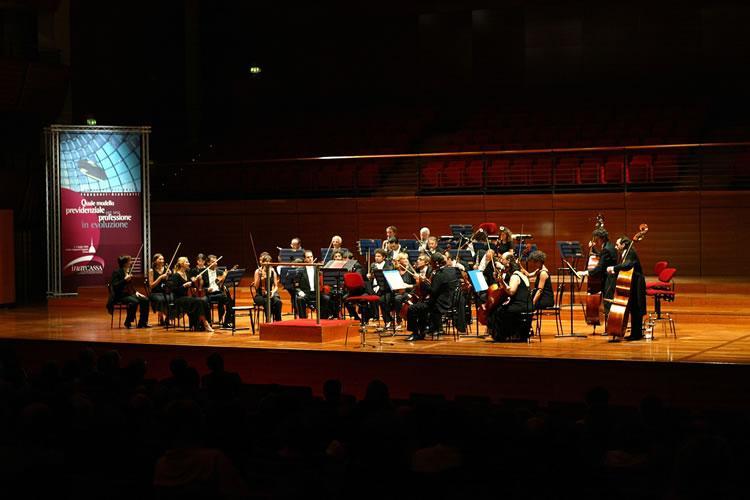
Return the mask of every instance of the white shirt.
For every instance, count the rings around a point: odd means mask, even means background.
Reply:
[[[208,290],[210,292],[215,292],[219,290],[217,285],[216,283],[217,275],[216,270],[209,268],[206,272],[209,285]]]
[[[314,267],[310,266],[309,266],[305,268],[310,286],[310,291],[315,291],[316,289],[316,285],[314,277]]]

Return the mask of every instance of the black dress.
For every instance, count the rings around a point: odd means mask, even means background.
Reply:
[[[520,282],[515,293],[510,299],[507,304],[502,305],[495,310],[488,319],[488,328],[494,340],[498,341],[521,340],[527,340],[530,328],[530,317],[525,313],[529,313],[532,309],[532,303],[529,286],[525,282],[521,273],[517,271],[512,274],[519,276]]]
[[[172,298],[171,293],[168,286],[169,278],[161,281],[154,287],[150,291],[149,298],[153,312],[160,312],[167,315],[168,305]],[[167,273],[167,268],[163,267],[162,272],[157,271],[154,267],[152,269],[155,280]]]
[[[279,292],[274,292],[271,296],[271,309],[270,313],[272,316],[274,321],[281,321],[282,317],[282,302],[278,293]],[[266,316],[270,315],[267,309],[268,299],[268,294],[265,290],[267,283],[261,283],[259,287],[256,290],[256,294],[254,297],[254,303],[257,305],[262,305],[266,311]],[[276,280],[276,271],[271,269],[271,278],[272,288]]]
[[[209,303],[205,297],[193,297],[188,295],[187,288],[183,287],[188,280],[184,279],[179,273],[175,272],[171,276],[169,281],[171,290],[173,294],[175,307],[178,314],[187,314],[189,318],[191,327],[197,326],[200,320],[206,320],[209,316]]]
[[[547,273],[547,279],[541,292],[541,296],[535,305],[535,309],[542,309],[554,306],[554,293],[552,287],[551,278],[548,271],[543,271]],[[539,289],[540,274],[541,272],[537,274],[534,286],[534,291],[532,295],[532,302],[537,290]]]

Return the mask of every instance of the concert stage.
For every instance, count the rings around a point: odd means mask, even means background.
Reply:
[[[739,281],[683,278],[678,284],[678,301],[664,306],[676,318],[677,338],[671,336],[657,323],[653,340],[612,343],[600,335],[579,338],[556,337],[553,319],[544,318],[541,341],[536,337],[529,343],[493,343],[473,329],[455,342],[451,336],[411,343],[405,341],[406,331],[380,338],[373,328],[366,336],[367,346],[361,348],[357,323],[348,322],[348,345],[340,338],[327,342],[265,340],[245,329],[232,336],[230,330],[217,330],[214,334],[154,328],[144,330],[119,328],[111,328],[100,290],[83,291],[79,297],[52,301],[46,306],[0,310],[0,346],[13,345],[28,366],[38,366],[45,361],[71,359],[83,346],[120,351],[124,362],[139,356],[149,361],[149,377],[167,377],[169,359],[182,356],[203,372],[205,356],[219,350],[226,360],[227,369],[239,372],[245,382],[311,386],[318,393],[325,379],[341,378],[346,392],[361,396],[368,382],[377,377],[388,384],[394,397],[406,397],[412,392],[528,399],[540,401],[579,401],[586,390],[598,384],[609,388],[614,403],[635,404],[646,394],[656,394],[675,405],[687,407],[734,408],[747,406],[750,375],[750,287]],[[573,327],[576,333],[590,333],[591,328],[584,324],[580,309],[575,308]],[[561,314],[566,335],[569,331],[569,308]],[[249,326],[249,318],[242,317],[239,326]],[[239,296],[239,304],[249,303],[249,297]],[[708,291],[722,289],[721,295]]]

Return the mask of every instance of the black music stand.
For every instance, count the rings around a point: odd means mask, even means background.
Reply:
[[[378,239],[362,239],[358,241],[360,255],[365,256],[369,255],[373,259],[375,250],[382,248],[382,240]]]
[[[392,336],[396,336],[396,329],[397,317],[400,313],[400,311],[393,311],[393,303],[395,296],[393,291],[385,278],[383,269],[373,269],[373,274],[381,290],[385,293],[390,294],[391,300],[388,305],[389,310],[391,313],[390,321],[391,327],[391,332]],[[387,324],[386,318],[383,318]]]
[[[330,297],[332,304],[337,309],[337,319],[341,319],[343,300],[343,289],[342,291],[343,275],[351,271],[354,263],[348,260],[330,260],[320,270],[323,277],[323,284],[331,287],[331,292]]]
[[[279,262],[293,262],[297,259],[304,260],[304,250],[295,250],[290,248],[288,249],[280,249],[278,259],[279,257]]]
[[[231,328],[222,327],[221,329],[232,329],[232,335],[234,335],[235,331],[249,329],[249,327],[237,328],[236,321],[236,305],[237,296],[236,289],[245,273],[246,269],[242,268],[228,271],[224,280],[224,285],[231,284],[232,290],[232,294],[231,294],[234,305],[231,310],[233,315]],[[251,313],[250,317],[251,319],[251,327],[254,333],[254,320]]]
[[[576,283],[580,278],[576,269],[579,260],[582,256],[582,248],[579,241],[558,241],[557,244],[561,257],[561,266],[558,270],[558,283],[562,277],[563,283],[566,272],[569,278],[569,283],[570,297],[569,301],[570,315],[570,335],[559,334],[555,337],[586,338],[587,334],[578,334],[574,332],[573,323],[573,317],[575,306],[575,295]]]

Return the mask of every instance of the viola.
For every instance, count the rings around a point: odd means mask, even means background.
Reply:
[[[605,330],[606,334],[615,337],[623,337],[627,325],[630,312],[628,305],[631,293],[634,269],[620,271],[617,278],[615,292],[607,320]],[[649,230],[647,224],[641,224],[638,231],[631,240],[630,244],[623,254],[622,260],[623,262],[636,241],[641,241]]]

